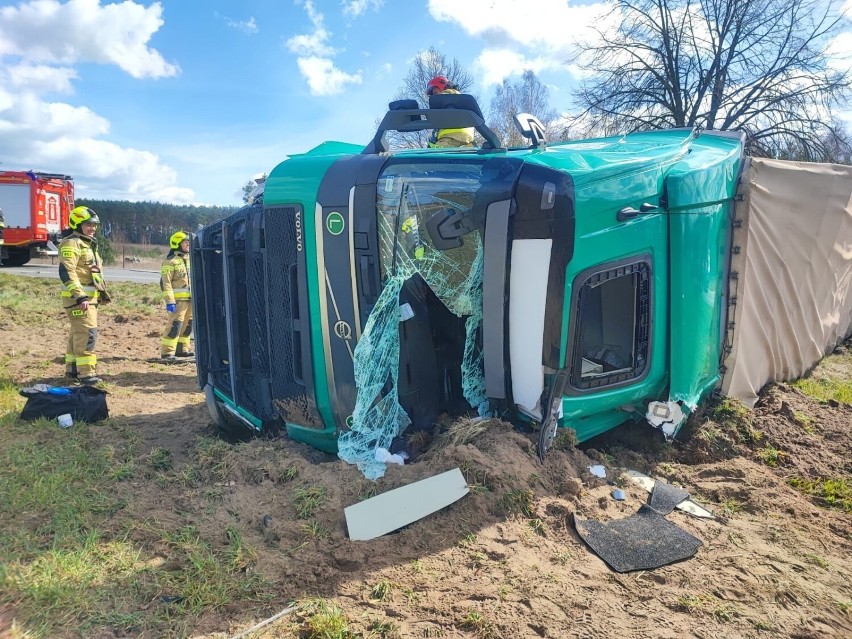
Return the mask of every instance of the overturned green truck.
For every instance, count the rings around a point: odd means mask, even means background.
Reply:
[[[517,116],[529,145],[502,149],[470,96],[434,96],[429,109],[394,102],[367,147],[328,141],[309,152],[287,158],[270,172],[261,197],[226,219],[204,228],[193,240],[192,253],[198,378],[214,420],[222,427],[287,434],[358,465],[368,478],[381,477],[385,465],[375,452],[411,450],[411,441],[446,417],[498,416],[539,428],[539,455],[545,455],[559,427],[573,429],[580,443],[634,418],[646,419],[672,437],[699,403],[716,389],[751,401],[764,382],[799,375],[852,331],[852,185],[849,167],[749,160],[740,134],[681,129],[549,144],[534,117]],[[443,128],[473,126],[484,140],[478,148],[388,150],[385,132]],[[777,182],[770,191],[752,180],[760,170]],[[756,198],[768,198],[767,214],[750,215]]]

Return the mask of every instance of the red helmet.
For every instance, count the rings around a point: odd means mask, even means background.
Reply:
[[[431,95],[437,91],[443,91],[449,88],[450,84],[446,77],[440,75],[433,78],[428,82],[426,92],[427,95]]]

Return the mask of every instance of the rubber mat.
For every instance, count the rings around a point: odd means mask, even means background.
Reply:
[[[653,488],[648,505],[661,514],[666,515],[672,512],[676,506],[690,497],[690,494],[685,490],[661,481],[656,481]]]
[[[637,513],[627,518],[604,523],[592,520],[581,520],[574,516],[574,524],[578,533],[585,543],[614,570],[620,573],[638,570],[648,570],[693,557],[702,542],[668,521],[659,512],[644,504]]]

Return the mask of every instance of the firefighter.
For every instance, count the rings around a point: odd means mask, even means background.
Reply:
[[[95,211],[85,206],[78,206],[71,211],[69,217],[69,228],[64,233],[59,248],[59,276],[63,286],[60,294],[62,303],[70,322],[70,332],[65,355],[65,376],[78,379],[82,384],[93,385],[103,380],[96,375],[97,361],[95,350],[98,334],[97,310],[100,303],[106,304],[109,300],[101,270],[102,264],[94,234],[100,221]]]
[[[429,141],[429,148],[467,147],[473,146],[474,136],[474,128],[449,128],[435,131],[432,137]],[[432,95],[445,93],[454,94],[460,94],[458,88],[450,83],[446,77],[439,75],[431,79],[427,84],[426,93],[427,98]]]
[[[0,209],[0,245],[4,244],[3,243],[3,233],[5,226],[4,216],[3,211],[4,210]]]
[[[169,241],[170,251],[161,266],[161,287],[166,295],[166,309],[168,313],[168,321],[161,340],[161,358],[174,361],[177,357],[190,357],[195,355],[190,349],[190,337],[192,329],[192,310],[190,286],[190,267],[189,258],[190,236],[182,231],[178,231],[171,236]]]

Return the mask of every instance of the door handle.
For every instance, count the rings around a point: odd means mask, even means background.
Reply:
[[[617,221],[622,222],[636,217],[642,214],[656,210],[660,207],[649,203],[643,203],[638,210],[632,207],[628,206],[621,209],[616,213]]]

